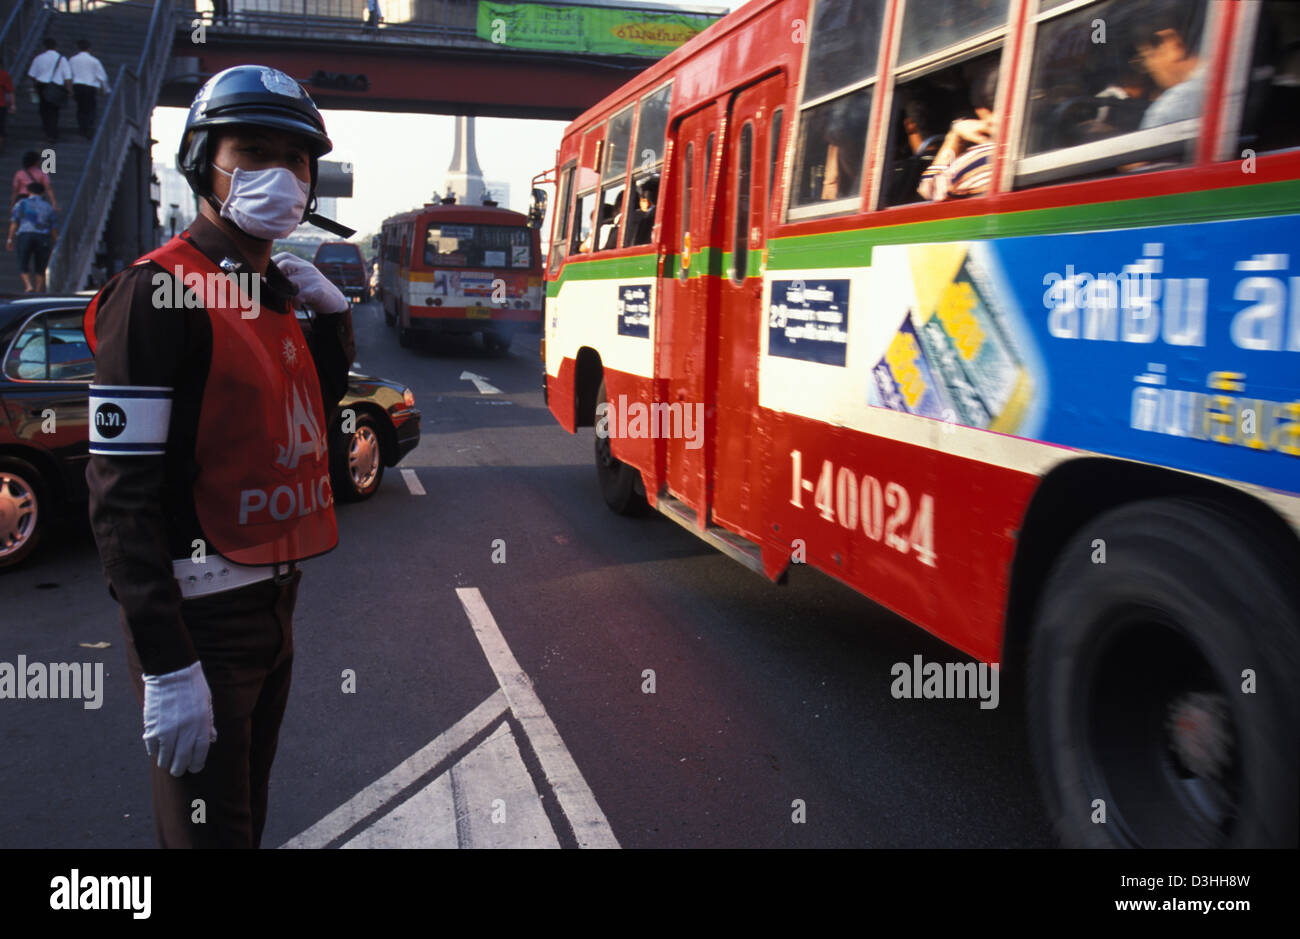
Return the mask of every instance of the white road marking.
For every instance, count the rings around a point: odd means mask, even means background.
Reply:
[[[485,394],[501,394],[500,390],[489,383],[485,377],[477,375],[468,371],[463,371],[459,379],[472,381],[480,393]]]
[[[503,722],[487,739],[430,784],[341,847],[346,848],[560,848],[559,844],[509,726]]]
[[[426,492],[414,469],[408,468],[402,468],[401,473],[411,495],[426,495]]]
[[[529,679],[514,658],[478,588],[464,587],[456,590],[486,657],[515,716],[528,738],[562,810],[570,823],[580,847],[618,848],[618,842],[586,782],[535,692]]]
[[[504,692],[499,689],[465,717],[385,775],[368,786],[348,801],[311,827],[285,844],[284,848],[323,848],[368,816],[376,812],[423,776],[463,747],[487,726],[502,717],[509,705]]]

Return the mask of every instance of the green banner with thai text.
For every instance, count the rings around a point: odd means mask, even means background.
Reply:
[[[644,10],[597,7],[488,2],[481,0],[478,5],[477,35],[496,44],[514,48],[616,55],[629,55],[659,58],[681,45],[716,21],[720,16],[703,13],[661,13]]]

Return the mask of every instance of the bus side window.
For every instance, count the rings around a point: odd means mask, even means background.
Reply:
[[[704,187],[703,196],[706,202],[708,197],[709,187],[711,180],[711,170],[714,151],[715,133],[710,133],[707,138],[706,147],[706,160],[704,170]]]
[[[816,0],[799,113],[799,132],[791,200],[792,218],[854,207],[852,202],[861,192],[865,163],[867,131],[876,84],[884,0]],[[832,207],[822,207],[829,203],[841,203]]]
[[[779,107],[774,110],[769,132],[770,136],[770,157],[767,190],[767,202],[766,209],[770,214],[776,179],[776,173],[780,151],[780,144],[783,114],[783,108]]]
[[[623,242],[624,246],[650,244],[653,235],[659,183],[663,162],[668,113],[672,87],[671,82],[642,99],[637,127],[635,151],[632,155],[632,186],[627,192],[623,215],[625,219]]]
[[[625,181],[629,166],[629,147],[635,110],[631,105],[611,118],[603,156],[602,186],[598,221],[592,248],[598,252],[618,247],[618,236],[626,213],[625,198]]]
[[[569,224],[572,212],[571,200],[573,193],[573,182],[575,167],[571,164],[562,171],[559,201],[556,206],[554,225],[555,229],[551,241],[550,271],[555,274],[567,253]]]
[[[1258,153],[1300,147],[1300,65],[1300,6],[1289,0],[1266,0],[1260,7],[1254,50],[1250,67],[1237,154],[1248,148]]]
[[[1021,152],[1015,175],[1016,188],[1166,168],[1191,162],[1199,134],[1212,46],[1210,32],[1206,27],[1208,0],[1153,0],[1139,5],[1123,0],[1104,0],[1058,14],[1048,11],[1038,17]],[[1097,20],[1105,24],[1105,43],[1095,41]]]
[[[694,161],[693,142],[687,142],[679,203],[680,209],[680,228],[678,245],[682,255],[678,265],[678,277],[683,282],[687,281],[689,260],[688,253],[688,241],[691,224],[692,182]]]
[[[592,233],[593,221],[597,192],[591,191],[578,196],[576,206],[571,243],[571,250],[580,253],[589,253],[592,249]]]
[[[993,131],[998,124],[994,112],[999,75],[1000,48],[895,84],[894,115],[887,151],[890,157],[882,186],[882,201],[886,207],[922,201],[943,201],[987,194],[992,180],[992,161],[996,144]]]
[[[753,124],[747,121],[742,130],[739,141],[736,178],[737,182],[736,198],[734,203],[735,219],[733,246],[733,262],[732,281],[742,284],[747,274],[749,224],[750,220],[753,152]]]

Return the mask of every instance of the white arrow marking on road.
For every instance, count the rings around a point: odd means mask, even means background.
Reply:
[[[501,394],[500,390],[489,383],[485,377],[474,374],[468,371],[463,371],[460,377],[461,380],[471,380],[480,393],[485,394]]]
[[[506,642],[478,589],[461,587],[456,591],[499,686],[492,695],[454,726],[286,844],[284,848],[323,848],[353,833],[340,847],[560,847],[535,781],[523,761],[515,734],[501,719],[512,713],[536,758],[580,847],[620,847],[586,782]],[[405,797],[431,770],[455,760],[436,779]],[[460,757],[471,740],[498,723],[488,737]]]
[[[514,714],[531,743],[546,778],[571,826],[579,847],[619,848],[618,843],[603,812],[533,688],[531,681],[513,656],[479,590],[461,587],[456,590],[485,655]]]

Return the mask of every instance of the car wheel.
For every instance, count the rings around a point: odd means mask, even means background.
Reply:
[[[396,323],[396,318],[385,306],[383,310],[384,319],[386,326],[391,327]]]
[[[483,333],[483,340],[485,348],[488,352],[498,353],[503,353],[509,350],[512,342],[512,335],[508,334],[492,333]]]
[[[2,458],[0,462],[0,568],[14,567],[30,556],[39,543],[45,523],[45,506],[43,482],[39,474],[30,464],[15,458]]]
[[[609,436],[598,432],[595,436],[595,461],[598,480],[602,496],[608,507],[617,514],[631,516],[645,515],[649,508],[645,495],[644,485],[638,470],[620,461],[613,456]],[[605,383],[603,378],[596,399],[598,403],[607,401]]]
[[[1159,499],[1119,507],[1088,523],[1063,550],[1047,583],[1031,642],[1028,687],[1030,736],[1049,813],[1061,841],[1068,846],[1192,847],[1297,846],[1297,738],[1300,734],[1300,615],[1295,591],[1281,562],[1282,553],[1216,505],[1187,499]]]
[[[384,471],[381,442],[375,419],[368,414],[359,414],[356,419],[355,428],[352,434],[344,433],[340,428],[337,434],[338,445],[331,451],[332,479],[335,493],[339,501],[348,502],[364,501],[373,495],[381,483]]]
[[[413,344],[413,337],[412,330],[405,327],[398,326],[398,339],[400,348],[411,348]]]

